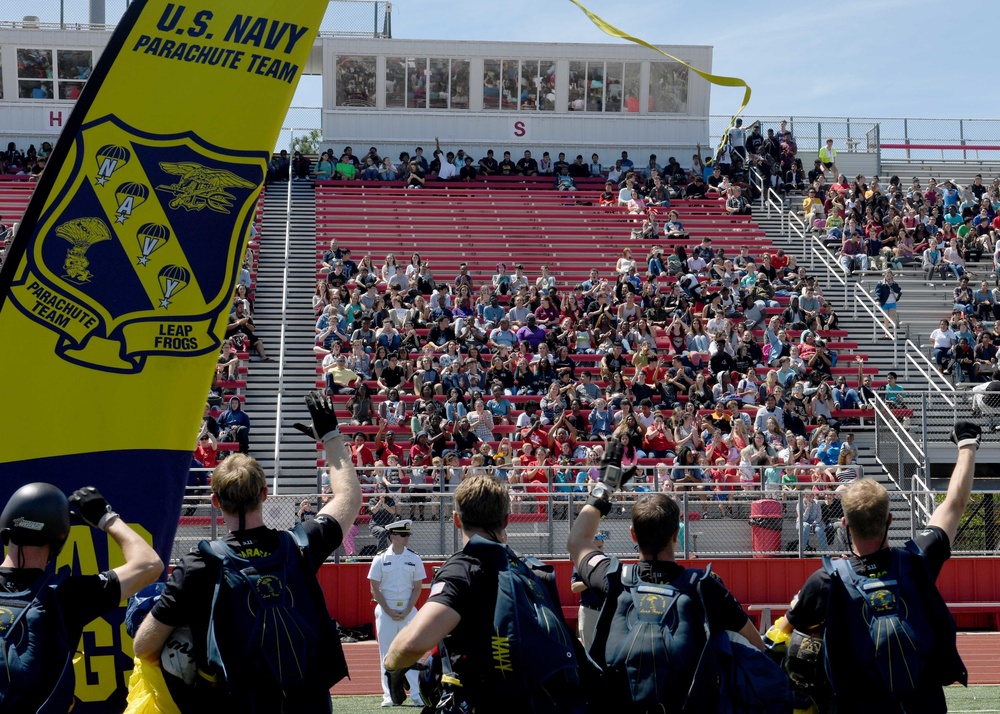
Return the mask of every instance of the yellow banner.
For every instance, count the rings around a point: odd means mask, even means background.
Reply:
[[[577,0],[569,0],[584,12],[591,21],[606,34],[646,47],[686,67],[710,83],[718,86],[733,87],[744,87],[745,90],[741,106],[732,117],[729,125],[723,133],[716,155],[725,142],[728,131],[734,124],[737,117],[742,113],[749,103],[751,95],[751,89],[744,79],[710,74],[699,69],[639,38],[630,35],[610,24],[589,10]]]
[[[307,64],[327,0],[202,0],[195,3],[137,0],[126,11],[70,116],[36,188],[0,276],[0,344],[4,349],[4,430],[0,445],[0,505],[26,481],[48,481],[68,493],[84,485],[96,485],[124,518],[150,539],[165,562],[170,558],[197,432],[269,160],[303,67]],[[86,625],[77,670],[75,713],[121,711],[133,653],[120,608]],[[121,564],[121,551],[96,530],[76,526],[57,563],[90,575]]]
[[[19,376],[5,386],[5,401],[19,409],[72,402],[74,425],[55,438],[32,419],[9,419],[0,448],[0,462],[111,449],[191,449],[253,216],[268,160],[326,7],[325,1],[246,0],[238,3],[210,0],[188,4],[151,0],[133,3],[111,40],[54,151],[13,245],[25,252],[9,257],[0,291],[11,285],[0,318],[6,373]],[[156,402],[155,428],[125,429],[114,416],[140,408],[137,401]]]

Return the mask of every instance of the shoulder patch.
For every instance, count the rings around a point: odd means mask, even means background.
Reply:
[[[594,554],[587,562],[587,567],[593,568],[603,560],[610,560],[610,557],[604,554]]]
[[[435,596],[443,592],[446,584],[442,581],[432,585],[429,596],[431,597]]]

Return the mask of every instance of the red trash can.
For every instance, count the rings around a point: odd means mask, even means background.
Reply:
[[[777,557],[781,550],[782,540],[781,536],[783,515],[782,505],[779,501],[771,499],[761,499],[751,503],[750,516],[753,558],[764,558]]]

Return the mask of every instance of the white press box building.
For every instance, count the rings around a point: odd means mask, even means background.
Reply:
[[[360,153],[372,144],[390,155],[422,145],[429,154],[437,135],[448,150],[462,148],[477,157],[488,149],[511,150],[516,160],[525,149],[563,151],[569,155],[598,153],[607,165],[624,149],[641,165],[652,151],[661,163],[672,154],[685,166],[698,142],[706,145],[709,135],[710,84],[688,69],[648,49],[631,44],[520,43],[321,37],[316,40],[305,74],[322,75],[322,144],[339,150],[349,143]],[[0,28],[0,136],[22,147],[56,139],[109,37],[110,29],[68,29],[25,21]],[[712,70],[712,47],[699,46],[665,46],[661,49],[708,73]],[[233,116],[238,122],[268,108],[256,106],[248,96],[245,111]]]

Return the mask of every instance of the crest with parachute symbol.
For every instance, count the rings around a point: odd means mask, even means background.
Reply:
[[[130,373],[141,371],[149,355],[197,355],[217,351],[263,177],[266,155],[259,152],[237,152],[210,145],[192,133],[158,136],[134,129],[111,115],[83,126],[35,228],[36,239],[9,295],[26,316],[57,333],[56,351],[63,359],[99,370]]]

